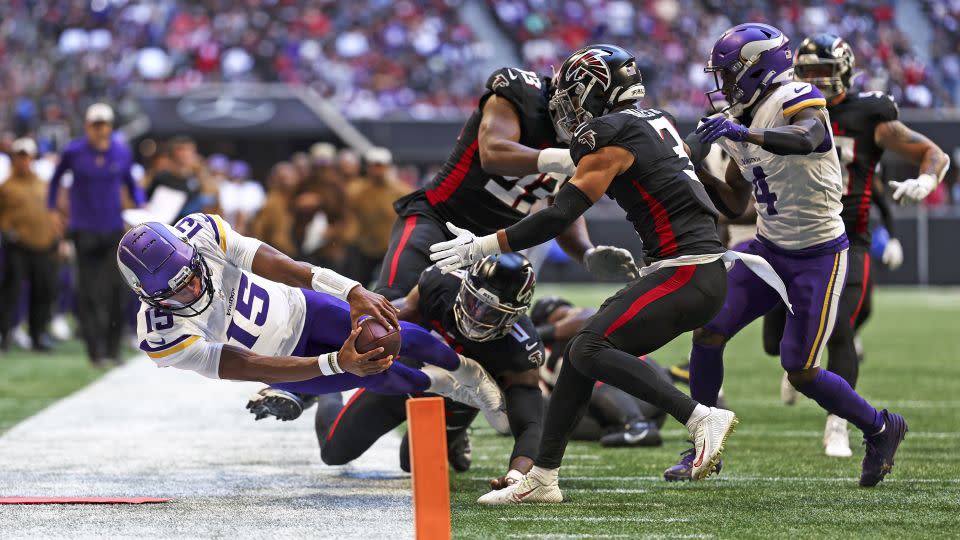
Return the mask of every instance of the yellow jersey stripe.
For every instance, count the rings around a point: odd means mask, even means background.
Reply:
[[[837,278],[838,268],[841,253],[836,254],[833,268],[830,280],[825,295],[817,334],[812,348],[804,369],[809,369],[817,355],[819,349],[824,336],[824,332],[829,312],[832,306],[831,297],[835,284]]]
[[[217,215],[212,215],[214,221],[218,230],[219,236],[219,244],[222,251],[226,254],[226,228],[225,228],[221,217]]]
[[[805,100],[791,106],[783,111],[783,117],[790,117],[804,108],[820,106],[824,107],[826,106],[826,102],[824,98],[815,98],[811,99]]]
[[[156,352],[147,352],[149,357],[155,359],[163,358],[185,349],[199,340],[200,336],[192,336],[177,345],[168,349]]]

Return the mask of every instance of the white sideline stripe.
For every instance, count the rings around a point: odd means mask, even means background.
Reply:
[[[562,491],[567,492],[606,493],[625,494],[638,494],[649,493],[649,490],[636,488],[566,488]]]
[[[960,400],[915,400],[887,399],[871,395],[865,397],[872,403],[891,409],[902,408],[955,408],[960,407]],[[784,405],[778,398],[744,398],[732,400],[729,404],[735,410],[738,405],[781,407],[786,410],[800,406],[815,408],[819,408],[816,404],[809,400],[803,399],[795,405],[791,406]]]
[[[585,516],[514,516],[512,517],[501,517],[497,519],[506,522],[559,522],[563,523],[572,522],[585,522],[589,523],[602,522],[641,523],[684,523],[692,521],[687,518],[659,518],[627,517],[609,516],[605,517]]]
[[[639,536],[635,534],[628,535],[624,534],[565,533],[525,533],[523,534],[513,534],[512,537],[517,538],[567,539],[598,538],[640,538],[652,540],[661,539],[700,539],[713,538],[713,536],[708,534],[651,534]]]
[[[825,482],[831,483],[838,482],[857,482],[859,478],[853,477],[783,477],[761,476],[726,476],[711,477],[707,482],[771,482],[794,483]],[[680,483],[666,483],[661,476],[560,476],[561,485],[565,481],[631,482],[638,481],[653,481],[662,483],[666,485],[684,485]],[[956,478],[934,479],[898,479],[888,477],[884,479],[884,483],[899,483],[960,484],[960,479]]]
[[[789,430],[785,431],[769,430],[762,430],[742,429],[738,428],[735,433],[734,437],[738,438],[745,437],[758,437],[769,438],[773,437],[786,438],[821,438],[823,435],[823,431],[808,430]],[[960,432],[917,432],[911,431],[907,433],[909,439],[960,439]],[[687,431],[675,430],[665,430],[660,433],[668,437],[674,436],[687,435]],[[855,427],[851,433],[851,439],[858,439]]]

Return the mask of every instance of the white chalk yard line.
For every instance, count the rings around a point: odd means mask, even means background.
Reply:
[[[553,522],[564,523],[583,522],[587,523],[606,522],[631,523],[686,523],[692,521],[688,518],[657,518],[635,517],[611,516],[600,517],[596,516],[542,516],[535,515],[531,516],[521,516],[499,517],[497,520],[507,522]]]

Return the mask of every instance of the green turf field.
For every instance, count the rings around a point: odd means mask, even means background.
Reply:
[[[93,367],[87,362],[81,341],[71,341],[60,345],[52,353],[40,354],[14,349],[0,355],[0,433],[4,432],[16,423],[98,378],[105,371]]]
[[[474,500],[487,490],[487,478],[503,474],[511,448],[510,439],[495,437],[488,427],[473,432],[474,466],[468,473],[452,475],[453,529],[455,538],[806,538],[940,538],[960,535],[960,454],[952,450],[960,441],[960,290],[882,290],[875,299],[874,316],[863,333],[867,361],[861,366],[860,389],[869,400],[904,414],[911,430],[898,456],[895,472],[876,488],[863,490],[856,485],[863,453],[858,436],[852,431],[853,459],[825,458],[820,447],[825,414],[806,398],[790,409],[779,402],[779,360],[762,355],[758,324],[749,327],[727,347],[725,391],[729,405],[742,421],[728,443],[723,474],[695,484],[666,484],[659,477],[685,447],[686,430],[670,419],[665,427],[662,449],[602,449],[598,444],[573,442],[560,473],[566,502],[556,505],[487,508],[477,505]],[[610,290],[598,287],[539,287],[539,294],[561,293],[576,303],[598,305]],[[653,356],[667,366],[687,357],[690,336],[681,337]]]

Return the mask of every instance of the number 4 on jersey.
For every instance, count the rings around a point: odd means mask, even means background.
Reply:
[[[754,188],[754,193],[757,203],[766,205],[766,211],[767,215],[779,215],[775,205],[777,199],[777,195],[769,190],[769,186],[766,180],[767,176],[760,166],[752,168],[754,177],[752,181]]]

